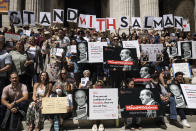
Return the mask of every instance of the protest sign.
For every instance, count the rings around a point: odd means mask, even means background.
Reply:
[[[184,84],[182,84],[180,85],[185,98],[187,104],[187,108],[189,108],[196,109],[196,85]]]
[[[89,115],[89,90],[87,89],[74,89],[73,94],[73,114],[74,118],[73,119],[83,120],[87,120]]]
[[[118,89],[112,89],[107,88],[109,89],[89,89],[89,119],[91,120],[95,120],[112,119],[118,119]]]
[[[121,114],[123,118],[132,117],[139,117],[154,118],[158,117],[159,112],[161,112],[161,108],[159,106],[160,100],[160,96],[159,92],[157,88],[148,89],[140,88],[132,88],[128,89],[121,89],[120,92],[120,97],[119,95],[120,102]]]
[[[141,61],[147,61],[151,62],[156,61],[161,61],[163,60],[162,57],[163,44],[141,44]]]
[[[20,11],[8,11],[9,20],[11,25],[13,24],[15,26],[22,26],[22,20]]]
[[[0,5],[0,13],[7,13],[9,9],[9,0],[2,0],[4,1],[1,0]]]
[[[196,59],[196,42],[194,41],[178,41],[178,55],[182,57],[182,59]]]
[[[88,49],[89,63],[100,63],[101,62],[102,64],[103,60],[103,46],[107,46],[107,42],[88,42]]]
[[[88,44],[85,42],[80,42],[82,43],[78,43],[77,46],[77,57],[78,61],[76,62],[81,63],[88,63]]]
[[[23,30],[23,34],[25,34],[25,35],[30,37],[31,33],[31,30]]]
[[[67,20],[68,22],[72,22],[77,23],[77,19],[78,11],[79,10],[75,9],[68,8],[67,11]]]
[[[186,103],[181,89],[179,85],[175,84],[170,84],[169,86],[169,90],[174,98],[175,98],[176,107],[179,108],[186,108]]]
[[[162,17],[154,17],[153,22],[153,24],[154,30],[163,30],[163,22]]]
[[[144,29],[151,29],[153,27],[153,23],[154,17],[152,16],[145,16],[144,19]]]
[[[57,56],[62,57],[62,53],[65,51],[61,48],[52,48],[51,51],[52,49],[52,54]]]
[[[183,17],[175,16],[174,17],[174,27],[181,30],[183,29]]]
[[[29,25],[34,26],[35,24],[35,13],[33,11],[29,11],[23,10],[23,24],[25,25]]]
[[[123,29],[129,28],[129,23],[130,19],[129,16],[124,16],[119,18],[121,19],[119,20],[120,22],[120,28]]]
[[[131,21],[132,19],[132,28],[137,29],[141,29],[141,18],[139,17],[132,17]]]
[[[135,48],[137,52],[137,57],[140,58],[140,50],[138,40],[134,40],[132,41],[123,41],[123,48]]]
[[[42,105],[43,109],[42,110],[42,114],[56,114],[63,113],[67,113],[67,107],[69,106],[67,100],[67,98],[65,97],[50,97],[46,98],[47,97],[43,98],[42,99]]]
[[[173,71],[173,75],[175,78],[175,73],[180,72],[184,73],[184,75],[182,76],[189,78],[191,78],[192,77],[189,63],[173,63],[172,66]]]
[[[67,46],[67,48],[68,52],[73,53],[77,53],[77,49],[76,45],[69,45],[71,46]]]
[[[114,18],[106,18],[106,29],[109,30],[115,30],[116,28],[116,19]]]
[[[53,23],[64,23],[64,10],[60,9],[53,9]]]
[[[190,24],[188,20],[184,19],[183,20],[183,31],[186,32],[190,32]]]
[[[5,33],[5,41],[12,41],[12,40],[16,41],[20,40],[20,35],[12,33]]]
[[[40,12],[40,24],[44,26],[50,26],[51,24],[51,13],[49,12]]]
[[[169,28],[174,27],[174,25],[173,14],[165,14],[167,15],[163,15],[164,28]]]
[[[124,70],[128,71],[137,70],[137,63],[138,65],[137,61],[137,58],[136,49],[132,48],[128,49],[129,48],[118,48],[108,47],[104,47],[104,60],[110,69],[111,68],[115,68],[121,70],[123,69]]]
[[[101,32],[106,30],[105,18],[96,18],[96,31],[97,31]]]
[[[174,42],[172,42],[170,47],[167,47],[167,52],[169,55],[169,57],[174,57],[178,56],[178,45],[177,47],[178,44]]]

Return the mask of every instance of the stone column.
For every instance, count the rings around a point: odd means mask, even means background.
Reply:
[[[40,11],[45,10],[43,8],[43,4],[42,0],[26,0],[25,10],[32,11],[36,12],[35,13],[35,20],[37,23],[39,19],[39,15]]]
[[[117,29],[119,26],[119,18],[122,16],[129,16],[131,21],[131,17],[135,16],[135,13],[134,0],[110,0],[110,17],[116,18],[117,22],[116,21],[117,25]]]
[[[159,1],[157,0],[140,0],[140,17],[143,18],[145,16],[153,16],[158,17],[159,15]]]

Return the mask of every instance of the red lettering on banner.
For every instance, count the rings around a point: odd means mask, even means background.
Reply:
[[[125,106],[126,110],[126,111],[137,110],[158,110],[158,105],[127,105]]]
[[[116,29],[116,21],[117,20],[113,19],[113,23],[110,24],[109,21],[109,19],[106,19],[106,24],[107,28],[106,26],[107,30],[109,30],[109,27],[112,26],[113,26],[113,29]]]
[[[92,16],[90,16],[90,26],[92,29]]]
[[[108,60],[107,62],[108,64],[119,65],[134,65],[134,62],[132,61],[118,61],[112,60]]]
[[[102,22],[105,22],[105,19],[96,19],[97,22],[99,22],[99,30],[102,31],[103,30],[102,27]]]
[[[134,80],[133,78],[134,82],[148,82],[153,78],[134,78]]]
[[[80,16],[80,23],[83,24],[83,22],[86,26],[86,19],[84,17],[83,20]]]

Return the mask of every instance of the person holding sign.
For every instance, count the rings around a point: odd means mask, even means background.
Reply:
[[[39,79],[40,79],[39,82],[34,84],[33,91],[33,102],[31,102],[28,108],[26,116],[26,124],[29,126],[28,131],[32,131],[34,127],[34,129],[35,131],[39,131],[39,130],[43,129],[44,121],[44,117],[42,113],[41,114],[42,99],[43,97],[47,97],[49,96],[49,92],[51,89],[52,84],[49,84],[49,80],[48,73],[46,72],[42,72],[41,74],[40,72]]]
[[[171,92],[175,93],[171,95],[170,98],[170,102],[173,101],[175,102],[170,103],[170,124],[174,125],[180,128],[184,128],[183,127],[184,124],[184,126],[189,128],[191,127],[186,118],[186,116],[183,108],[177,108],[176,105],[177,104],[179,103],[176,103],[175,96],[178,96],[180,94],[178,89],[176,89],[176,86],[173,86],[172,89],[173,91]],[[176,74],[175,72],[175,79],[169,84],[175,84],[179,86],[181,85],[179,84],[184,84],[184,80],[183,75],[185,75],[181,72],[177,72]],[[177,114],[179,114],[181,119],[183,125],[182,126],[177,120]],[[177,95],[174,95],[175,94]]]
[[[71,116],[69,113],[65,113],[67,114],[56,114],[50,115],[52,125],[51,130],[55,130],[56,131],[56,130],[63,131],[63,125],[64,119],[66,119]],[[58,83],[54,85],[55,89],[55,93],[54,91],[50,96],[51,97],[66,97],[67,95],[65,91],[64,93],[64,85],[62,83]],[[69,111],[71,108],[70,102],[69,102],[70,100],[67,101],[67,107]]]
[[[90,75],[90,71],[88,70],[84,70],[83,73],[84,77],[82,78],[81,79],[81,83],[79,85],[79,89],[84,88],[82,89],[87,88],[91,88],[92,84],[92,83],[89,79]]]

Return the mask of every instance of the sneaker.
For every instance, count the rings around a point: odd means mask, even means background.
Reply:
[[[103,124],[100,124],[99,127],[98,131],[104,131],[105,130]]]
[[[166,130],[167,128],[166,124],[162,124],[161,123],[160,128]]]
[[[173,125],[179,128],[183,128],[183,125],[178,122],[177,120],[172,119],[171,118],[169,122],[172,126]]]
[[[191,127],[187,120],[185,119],[183,119],[182,122],[182,124],[186,127],[190,128]]]
[[[92,131],[97,131],[97,125],[95,124],[93,124],[92,129]]]

